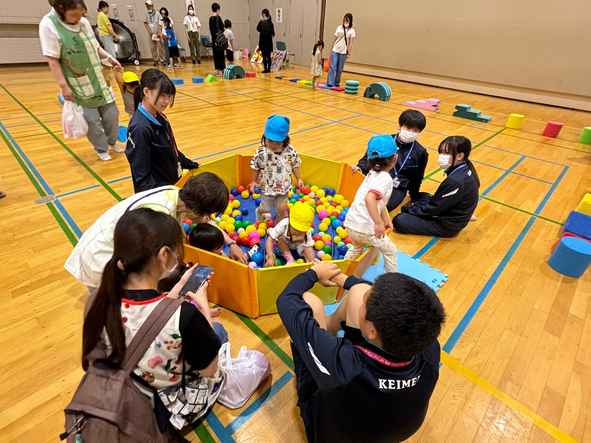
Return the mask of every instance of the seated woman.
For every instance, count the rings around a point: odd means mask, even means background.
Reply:
[[[179,223],[169,215],[145,207],[126,212],[118,221],[114,231],[114,246],[112,258],[106,264],[97,293],[89,302],[90,306],[83,325],[83,366],[86,370],[96,357],[95,350],[104,350],[104,363],[119,368],[124,360],[125,353],[135,334],[154,309],[166,296],[157,289],[159,280],[181,264],[184,236]],[[221,343],[213,328],[205,284],[195,293],[187,292],[190,301],[182,302],[140,360],[132,374],[134,381],[154,392],[154,408],[160,432],[173,433],[204,415],[219,396],[224,377],[218,368],[218,353]],[[177,298],[193,269],[191,269],[167,295]],[[195,394],[204,398],[203,402],[191,403],[187,401]]]
[[[478,175],[469,157],[471,150],[471,141],[464,136],[450,136],[443,140],[439,146],[439,153],[438,162],[441,168],[445,170],[447,177],[440,185],[434,195],[424,194],[417,200],[401,208],[401,213],[393,218],[393,225],[397,232],[405,234],[412,234],[445,237],[452,237],[458,234],[469,222],[477,206],[479,195],[479,189],[480,183]]]

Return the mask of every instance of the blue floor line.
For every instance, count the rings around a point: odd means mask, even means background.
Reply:
[[[53,195],[53,191],[50,186],[30,159],[25,153],[1,121],[0,123],[0,129],[11,143],[14,148],[18,153],[18,154],[36,178],[39,183],[43,188],[47,195]],[[82,235],[82,232],[71,216],[62,204],[57,199],[54,203],[56,208],[66,221],[74,233],[79,237]]]
[[[227,430],[217,416],[211,408],[208,414],[207,414],[205,419],[211,428],[214,432],[221,443],[236,443],[230,432],[227,431]]]
[[[564,166],[559,176],[548,191],[545,196],[532,215],[495,270],[469,308],[446,342],[443,348],[446,352],[450,353],[454,348],[484,301],[513,256],[514,256],[520,246],[537,218],[558,186],[564,177],[569,168],[568,166]]]
[[[485,196],[491,192],[499,184],[517,167],[525,160],[525,156],[521,155],[519,159],[508,169],[481,193],[481,196]]]

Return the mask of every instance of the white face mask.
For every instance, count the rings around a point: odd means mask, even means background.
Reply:
[[[449,154],[439,154],[438,157],[438,163],[441,168],[446,169],[451,166],[452,160],[452,156]]]
[[[401,128],[399,132],[398,137],[402,143],[409,143],[413,142],[417,139],[418,135],[416,132],[408,130]]]
[[[189,15],[193,16],[194,15],[194,11],[190,10],[189,13]]]

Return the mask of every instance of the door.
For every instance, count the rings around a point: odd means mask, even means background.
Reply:
[[[288,49],[290,54],[293,54],[291,60],[298,65],[309,66],[313,47],[318,38],[319,32],[319,23],[320,19],[319,14],[320,9],[319,4],[319,0],[290,0],[289,16],[285,16],[289,24],[289,28]]]

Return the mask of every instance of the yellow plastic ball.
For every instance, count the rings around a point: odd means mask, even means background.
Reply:
[[[342,240],[340,236],[336,236],[333,238],[333,242],[336,244],[340,243]]]
[[[328,230],[328,226],[324,224],[320,224],[319,226],[319,230],[322,232],[326,232]]]
[[[261,237],[265,237],[267,233],[266,229],[262,229],[260,228],[259,227],[258,232]]]
[[[242,205],[241,204],[239,200],[233,200],[232,203],[231,202],[233,208],[238,208]]]
[[[314,244],[314,248],[317,250],[321,250],[323,249],[325,245],[323,244],[325,243],[320,240],[316,240]]]
[[[317,197],[322,198],[325,196],[325,193],[323,189],[318,189],[314,192],[316,193]]]
[[[248,199],[250,195],[249,191],[246,191],[246,190],[241,193],[241,197],[244,199]]]
[[[240,216],[242,214],[240,210],[236,209],[234,211],[233,209],[231,216],[232,214],[232,217]]]
[[[296,260],[297,265],[298,264],[302,264],[306,262],[302,259],[300,258]]]
[[[261,198],[261,194],[256,193],[252,193],[254,194],[252,195],[253,199],[257,199]]]
[[[317,192],[319,188],[318,187],[317,185],[313,185],[312,187],[311,185],[311,191],[316,192]]]
[[[263,222],[259,224],[258,227],[260,229],[262,228],[267,229],[267,224],[264,222]]]
[[[332,239],[330,235],[328,234],[324,234],[322,237],[322,241],[326,242],[324,243],[332,241]]]
[[[339,213],[343,211],[343,206],[339,205],[340,206],[336,206],[335,210],[339,212]]]
[[[225,214],[221,216],[221,221],[227,221],[229,218],[230,217],[226,214]]]
[[[223,221],[221,221],[218,225],[219,228],[223,230],[226,230],[228,225]]]
[[[348,200],[344,200],[341,202],[341,206],[344,206],[342,207],[346,208],[350,206],[350,202]]]
[[[228,233],[232,233],[235,232],[235,226],[233,224],[229,224],[228,226],[227,224],[226,230]]]
[[[256,227],[253,225],[248,225],[246,228],[246,233],[250,233],[256,230]]]
[[[317,212],[320,213],[321,211],[325,210],[325,206],[321,205],[317,206]]]
[[[327,261],[332,260],[332,258],[330,254],[324,254],[322,257],[322,261]]]
[[[293,196],[293,192],[292,191],[288,191],[288,198],[291,198]]]
[[[336,194],[333,199],[334,199],[335,202],[340,203],[344,200],[344,197],[342,195],[338,194]]]
[[[339,235],[340,237],[344,239],[344,238],[348,237],[348,233],[346,229],[343,229]]]
[[[232,210],[232,209],[233,208],[229,207],[224,211],[224,215],[228,216],[229,215],[231,214]]]
[[[228,218],[226,223],[234,225],[235,223],[235,219],[231,217]]]
[[[247,231],[243,231],[239,233],[239,237],[241,238],[245,238],[249,235],[245,232]]]

